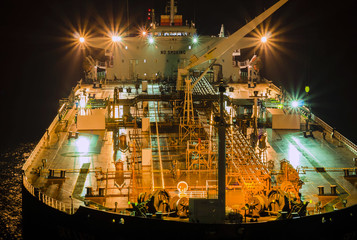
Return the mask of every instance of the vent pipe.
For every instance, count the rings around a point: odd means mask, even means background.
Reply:
[[[175,8],[174,4],[174,0],[170,0],[170,25],[173,26],[174,24],[174,18],[175,12],[173,11],[175,11],[174,7]]]

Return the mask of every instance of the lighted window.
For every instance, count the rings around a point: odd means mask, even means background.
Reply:
[[[190,44],[188,47],[188,49],[191,49],[192,48]]]
[[[146,61],[148,60],[144,59],[144,63],[148,62]]]

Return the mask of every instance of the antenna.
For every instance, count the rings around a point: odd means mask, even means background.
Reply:
[[[174,18],[175,12],[174,7],[175,9],[174,0],[170,0],[170,25],[173,26],[174,24]]]
[[[127,12],[127,28],[129,34],[130,31],[130,22],[129,11],[129,7],[128,0],[126,1],[126,5],[127,9],[126,8]]]

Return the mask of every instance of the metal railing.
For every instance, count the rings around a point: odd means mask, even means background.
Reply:
[[[321,119],[312,113],[305,107],[305,106],[301,108],[301,113],[306,117],[308,117],[309,112],[311,115],[311,119],[322,127],[328,134],[332,134],[333,132],[333,137],[335,138],[342,143],[355,154],[357,155],[357,145],[355,144],[333,128]]]
[[[311,119],[321,126],[328,134],[332,134],[333,133],[334,138],[335,138],[342,143],[350,150],[355,154],[357,155],[357,145],[355,144],[340,133],[339,132],[334,130],[334,128],[312,113],[307,107],[303,106],[301,109],[301,113],[306,117],[308,117],[309,114],[311,114]],[[281,89],[272,83],[271,82],[269,87],[277,91],[280,91],[281,93]]]
[[[207,198],[207,192],[205,191],[201,191],[195,190],[197,191],[186,191],[187,197],[190,198]]]
[[[32,163],[33,161],[38,155],[41,149],[50,139],[50,134],[55,128],[57,124],[59,119],[59,115],[57,114],[52,122],[34,149],[31,154],[27,159],[25,163],[22,168],[23,172],[23,186],[28,190],[30,194],[37,198],[42,202],[49,206],[66,213],[73,214],[75,211],[72,209],[73,207],[67,209],[66,204],[53,198],[48,196],[40,191],[36,191],[34,186],[29,182],[25,173],[25,172]],[[80,88],[81,80],[72,91],[71,94]]]
[[[23,171],[26,171],[28,167],[32,164],[33,161],[37,156],[42,146],[49,140],[49,136],[50,134],[56,126],[56,123],[57,125],[59,119],[59,115],[57,114],[52,122],[48,128],[45,133],[40,140],[31,154],[26,161],[22,168]],[[73,88],[72,93],[74,90],[74,94],[80,87],[81,81]],[[68,115],[68,112],[67,113]]]
[[[38,197],[39,201],[51,207],[66,213],[69,213],[70,211],[71,210],[66,208],[66,204],[53,198],[48,196],[45,194],[38,191],[38,196],[36,196],[35,192],[35,188],[28,182],[26,175],[23,175],[23,186],[35,197]]]
[[[49,139],[50,132],[54,129],[58,121],[58,113],[56,116],[49,127],[46,131],[46,132],[42,137],[31,154],[26,161],[22,168],[23,171],[26,171],[28,167],[32,164],[33,160],[36,158],[42,147]]]

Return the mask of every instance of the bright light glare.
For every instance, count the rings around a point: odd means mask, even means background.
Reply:
[[[198,38],[196,37],[194,37],[192,41],[194,42],[192,43],[197,43],[198,42]]]
[[[265,36],[264,35],[261,39],[262,44],[263,43],[266,43],[267,41],[267,37]]]
[[[75,143],[77,148],[77,151],[81,153],[88,153],[89,151],[90,141],[87,137],[83,136],[79,136],[79,138],[77,139]]]
[[[148,40],[149,44],[153,44],[154,42],[154,38],[153,37],[149,37]]]
[[[85,38],[83,37],[79,37],[79,41],[82,43],[86,42],[85,41]]]
[[[295,168],[297,168],[300,164],[300,159],[301,153],[297,150],[295,146],[290,143],[289,142],[288,159],[291,165]]]
[[[299,106],[299,102],[295,100],[291,102],[291,106],[294,108],[297,108]]]
[[[144,36],[146,36],[147,32],[145,31],[143,31],[142,34]]]
[[[85,108],[87,103],[86,97],[83,95],[81,95],[80,98],[79,102],[79,106],[82,108]]]
[[[123,39],[119,36],[112,36],[112,41],[115,42],[119,42]]]

